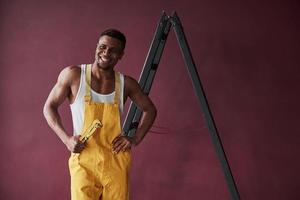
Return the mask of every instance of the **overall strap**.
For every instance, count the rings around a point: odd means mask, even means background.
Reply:
[[[85,98],[84,96],[85,102],[91,102],[92,98],[91,93],[91,70],[92,66],[91,64],[88,64],[87,63],[85,72],[86,71],[85,75],[86,81]],[[119,72],[115,72],[115,90],[114,103],[119,104],[120,94],[120,74]]]
[[[87,64],[86,67],[85,74],[86,82],[85,97],[84,96],[85,102],[91,102],[92,97],[91,96],[91,66],[92,66],[91,64]]]
[[[119,104],[120,94],[120,73],[115,71],[115,91],[114,102],[115,104]]]

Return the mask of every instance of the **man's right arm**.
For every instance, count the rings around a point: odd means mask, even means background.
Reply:
[[[72,71],[72,67],[67,67],[63,69],[59,75],[57,82],[51,91],[46,101],[43,109],[43,113],[49,125],[52,129],[71,152],[80,153],[84,147],[84,144],[80,143],[79,136],[69,136],[63,126],[61,118],[58,112],[58,108],[71,93],[71,87],[74,76]]]

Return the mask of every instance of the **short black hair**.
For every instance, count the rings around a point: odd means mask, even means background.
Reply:
[[[126,38],[124,34],[118,30],[116,29],[115,29],[112,28],[108,29],[104,31],[100,34],[100,38],[101,37],[106,35],[117,39],[122,42],[123,48],[124,50],[126,43]]]

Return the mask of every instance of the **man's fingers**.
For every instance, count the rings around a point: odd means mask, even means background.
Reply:
[[[112,146],[113,145],[121,139],[121,135],[117,136],[112,142]]]
[[[73,152],[75,153],[79,153],[85,148],[83,147],[78,147],[76,148],[75,148]]]
[[[123,148],[126,144],[124,140],[122,143],[121,143],[116,147],[114,151],[117,153],[119,153],[120,150],[123,149]]]
[[[123,141],[121,140],[119,140],[115,143],[114,144],[112,147],[112,150],[116,152],[118,152],[118,150],[122,145]]]
[[[75,144],[74,149],[74,153],[79,153],[85,148],[86,144],[86,142],[83,142],[79,141]]]
[[[125,143],[124,138],[120,138],[117,142],[114,143],[113,147],[113,151],[117,153],[119,152],[122,147],[123,147]]]
[[[131,143],[130,142],[122,149],[125,153],[125,151],[129,151],[131,148]]]
[[[121,145],[124,139],[123,136],[120,135],[118,136],[113,140],[112,145],[113,150],[114,150],[120,145]]]
[[[120,138],[114,142],[112,146],[113,146],[113,149],[117,148],[117,147],[123,143],[123,139],[121,138]]]
[[[113,147],[113,151],[117,153],[121,151],[126,151],[130,149],[131,147],[131,142],[125,138],[123,136],[122,140],[123,141],[116,146],[115,147],[114,149]]]

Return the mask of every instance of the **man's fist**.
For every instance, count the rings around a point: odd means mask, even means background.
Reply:
[[[85,147],[86,143],[81,142],[79,138],[80,138],[80,135],[77,135],[73,136],[69,137],[69,138],[66,143],[66,145],[69,151],[73,152],[74,153],[80,153]]]

